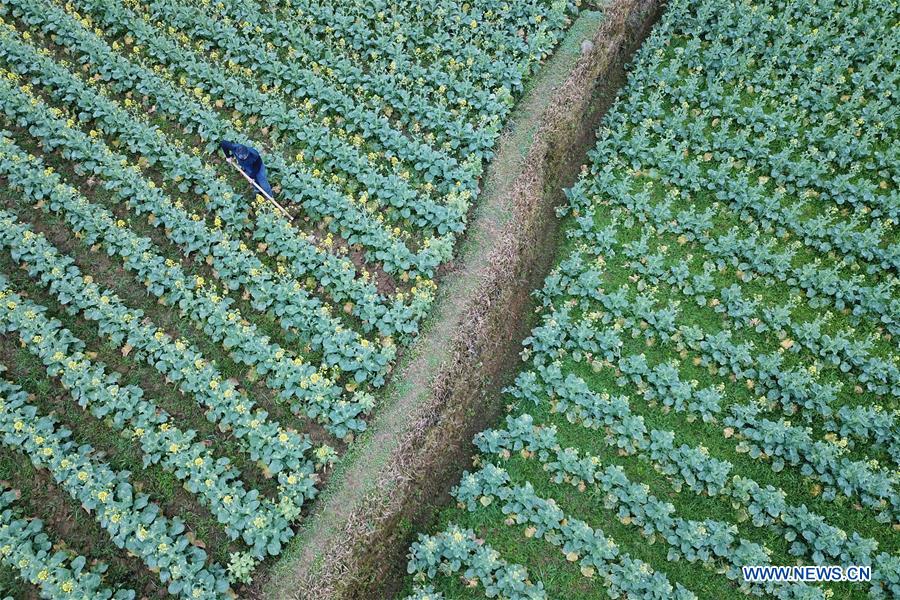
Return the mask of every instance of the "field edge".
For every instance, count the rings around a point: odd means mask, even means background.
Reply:
[[[517,364],[520,342],[530,330],[531,290],[540,285],[553,262],[559,225],[553,209],[564,199],[561,190],[575,182],[600,120],[624,80],[624,67],[660,13],[660,0],[613,0],[599,12],[586,12],[580,15],[553,56],[542,66],[515,110],[485,175],[483,191],[468,233],[441,284],[431,319],[399,365],[370,429],[351,448],[332,477],[329,486],[282,557],[269,571],[259,597],[280,599],[385,598],[396,592],[404,571],[406,549],[415,529],[432,518],[434,507],[444,501],[471,453],[471,438],[501,412],[495,392],[504,385],[510,368]]]

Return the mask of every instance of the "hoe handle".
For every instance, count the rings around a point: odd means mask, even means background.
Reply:
[[[231,157],[227,157],[226,161],[240,172],[259,192],[263,196],[276,207],[292,222],[293,218],[287,210],[283,207],[272,197],[261,188],[257,182],[250,177],[235,163]]]

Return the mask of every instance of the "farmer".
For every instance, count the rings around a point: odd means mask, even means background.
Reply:
[[[266,170],[260,155],[258,151],[252,147],[224,140],[220,142],[220,146],[229,161],[233,158],[236,158],[239,166],[249,177],[257,183],[262,190],[272,198],[275,196],[267,179]]]

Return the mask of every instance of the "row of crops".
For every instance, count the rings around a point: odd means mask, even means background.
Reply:
[[[741,595],[795,599],[900,598],[900,285],[899,108],[900,42],[896,5],[888,1],[674,0],[641,50],[626,86],[601,127],[597,146],[561,212],[569,224],[560,261],[537,294],[537,324],[525,342],[522,367],[509,389],[506,420],[476,436],[477,457],[452,492],[456,505],[443,511],[431,535],[420,535],[409,551],[409,599],[468,598],[732,598]],[[871,565],[869,583],[750,583],[742,578],[741,565]]]
[[[0,0],[0,489],[0,598],[129,598],[156,595],[213,599],[249,593],[256,566],[281,554],[345,448],[363,431],[401,349],[415,338],[435,296],[437,271],[451,256],[479,190],[479,179],[511,108],[528,77],[559,40],[579,8],[569,1],[356,0],[352,2],[187,0]],[[259,148],[281,201],[288,205],[292,221],[249,193],[245,182],[214,152],[223,138]]]

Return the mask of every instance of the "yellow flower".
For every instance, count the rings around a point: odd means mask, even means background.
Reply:
[[[80,481],[84,482],[88,479],[89,475],[86,471],[79,471],[77,475],[77,477]]]
[[[74,583],[70,580],[65,582],[61,585],[61,589],[66,593],[71,593],[74,589]]]
[[[204,460],[200,457],[196,457],[194,461],[194,465],[198,467],[202,466],[204,464]]]

